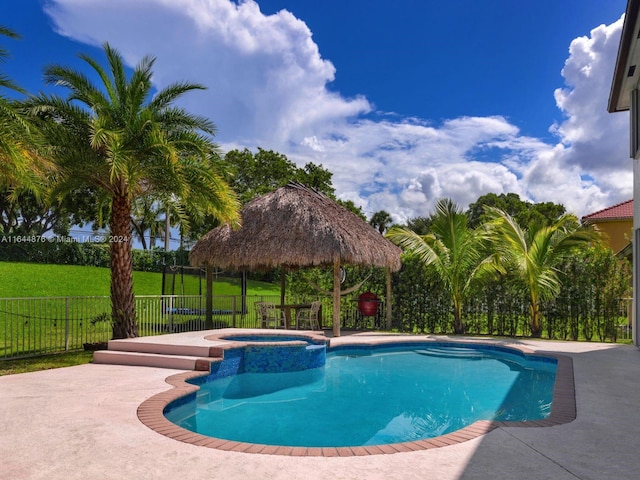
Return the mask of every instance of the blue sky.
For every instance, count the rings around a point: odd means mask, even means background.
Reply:
[[[21,34],[22,40],[1,40],[12,55],[1,69],[32,93],[43,89],[42,66],[53,63],[83,67],[76,57],[81,51],[102,59],[99,46],[106,41],[118,48],[132,66],[145,54],[157,56],[154,81],[161,87],[179,79],[207,84],[208,90],[185,97],[184,106],[215,121],[219,131],[217,138],[223,149],[259,147],[279,151],[301,166],[310,160],[333,171],[338,196],[360,204],[368,214],[385,209],[399,222],[429,213],[438,197],[450,197],[464,208],[483,194],[515,192],[526,200],[562,202],[571,211],[581,216],[632,197],[631,161],[627,153],[627,115],[605,112],[626,0],[503,0],[451,1],[407,0],[400,2],[349,0],[300,1],[276,0],[233,2],[226,0],[2,0],[4,25]]]

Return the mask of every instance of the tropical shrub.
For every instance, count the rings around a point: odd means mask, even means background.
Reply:
[[[543,302],[553,299],[559,292],[561,283],[556,266],[578,248],[585,248],[600,241],[598,234],[592,230],[580,228],[577,218],[573,215],[565,214],[552,224],[534,223],[525,228],[519,225],[515,219],[504,211],[494,208],[487,208],[488,220],[486,226],[490,234],[493,249],[497,260],[505,271],[514,272],[515,277],[528,292],[529,300],[529,325],[532,337],[542,336],[542,324],[543,318],[541,309]]]
[[[433,267],[426,266],[422,260],[415,254],[405,253],[402,258],[402,269],[393,275],[392,285],[393,299],[393,327],[400,331],[416,333],[427,333],[432,334],[450,332],[453,327],[453,316],[451,296]]]
[[[465,333],[465,326],[462,318],[464,306],[474,285],[482,280],[488,274],[496,272],[491,252],[486,249],[487,239],[485,229],[469,229],[467,216],[450,199],[440,199],[436,205],[429,234],[420,235],[406,228],[392,227],[385,236],[407,251],[412,252],[427,266],[432,268],[448,291],[451,299],[455,333]]]
[[[618,260],[609,248],[597,245],[577,251],[571,256],[565,259],[558,267],[563,280],[559,294],[551,301],[544,304],[544,312],[547,322],[546,329],[548,338],[577,340],[582,339],[589,341],[595,338],[601,341],[611,340],[616,342],[618,325],[626,321],[628,300],[624,299],[631,294],[631,280],[632,276],[630,263],[626,260]]]

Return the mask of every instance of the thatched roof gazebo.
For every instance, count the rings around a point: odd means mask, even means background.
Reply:
[[[255,198],[242,208],[242,227],[234,231],[229,225],[222,225],[208,232],[195,245],[190,253],[191,264],[198,266],[214,266],[225,269],[244,270],[261,270],[279,267],[333,266],[334,278],[333,301],[333,329],[336,336],[340,335],[340,265],[351,264],[380,267],[387,269],[387,323],[390,324],[390,272],[401,268],[400,249],[359,217],[323,194],[297,183],[291,183],[268,194]]]

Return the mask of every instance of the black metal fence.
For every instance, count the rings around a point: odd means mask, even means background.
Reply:
[[[72,297],[8,298],[0,299],[0,359],[28,357],[94,347],[109,340],[112,334],[110,297]],[[138,335],[146,336],[214,328],[261,328],[261,322],[254,303],[268,301],[280,305],[280,296],[214,296],[212,314],[213,324],[208,326],[206,322],[206,296],[163,295],[159,296],[136,296]],[[578,305],[561,311],[553,304],[546,305],[544,311],[544,337],[564,340],[615,341],[632,337],[629,316],[631,299],[625,298],[606,305],[590,306]],[[467,302],[463,316],[466,332],[474,335],[525,336],[530,334],[528,327],[528,307],[526,302],[509,301],[493,296],[489,302],[482,298]],[[418,333],[450,333],[454,330],[450,301],[445,297],[428,294],[403,297],[400,291],[394,299],[392,329],[399,332]],[[387,302],[381,300],[375,316],[364,317],[358,310],[357,297],[341,299],[341,328],[348,330],[386,330]],[[333,298],[326,296],[313,298],[322,302],[320,322],[324,329],[332,329]],[[295,305],[311,302],[288,297],[284,303]]]
[[[28,357],[94,347],[109,340],[112,334],[110,296],[98,297],[53,297],[31,298],[0,298],[0,359]],[[138,336],[146,336],[207,329],[206,318],[206,296],[163,295],[159,296],[135,296]],[[268,301],[277,305],[281,304],[279,296],[213,296],[212,328],[260,328],[261,324],[254,303]],[[342,320],[343,328],[383,328],[384,306],[380,308],[376,317],[361,318],[354,302],[348,302],[343,305]],[[332,315],[333,303],[331,297],[319,297],[323,304],[320,321],[324,328],[332,329]],[[301,301],[286,299],[286,303],[300,305]]]

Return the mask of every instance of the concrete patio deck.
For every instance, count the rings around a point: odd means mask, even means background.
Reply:
[[[573,360],[578,418],[572,422],[545,428],[499,428],[483,436],[459,444],[421,451],[359,457],[303,457],[242,453],[205,448],[170,439],[146,427],[137,417],[137,408],[143,401],[170,388],[164,379],[181,371],[165,368],[96,364],[0,377],[0,480],[51,479],[172,479],[408,479],[467,480],[476,479],[631,480],[640,477],[640,416],[638,405],[640,395],[640,350],[628,345],[522,340],[495,340],[501,344],[514,344],[534,350],[555,352],[571,356]],[[360,334],[331,339],[333,343],[375,341],[378,335]],[[204,342],[204,332],[181,334],[180,341],[192,345]],[[442,339],[460,341],[464,338],[436,337]]]

